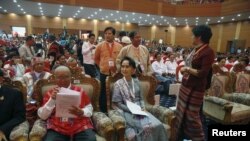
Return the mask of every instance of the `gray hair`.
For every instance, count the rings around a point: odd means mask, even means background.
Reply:
[[[54,73],[64,71],[65,72],[69,72],[71,75],[71,73],[70,69],[66,66],[60,65],[62,66],[58,66],[54,71]]]

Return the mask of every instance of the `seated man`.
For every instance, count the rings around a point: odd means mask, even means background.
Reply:
[[[47,120],[47,128],[48,130],[46,135],[44,139],[44,141],[54,141],[58,140],[63,141],[68,141],[72,139],[75,141],[80,141],[84,140],[89,141],[94,141],[96,140],[94,131],[93,130],[93,126],[90,117],[92,116],[93,108],[90,102],[90,100],[86,93],[82,89],[71,84],[71,73],[68,67],[64,66],[60,66],[56,68],[54,72],[56,80],[57,85],[58,86],[46,92],[46,93],[43,100],[43,106],[38,109],[38,115],[41,119],[46,120]],[[56,96],[59,91],[60,87],[69,88],[76,91],[81,92],[81,102],[79,106],[79,107],[72,106],[72,108],[68,112],[76,116],[76,118],[72,118],[58,117],[55,116],[56,112],[55,106],[56,104]]]
[[[9,137],[11,130],[16,126],[24,121],[25,121],[25,108],[22,95],[19,91],[17,91],[14,89],[2,85],[4,80],[3,76],[3,72],[0,68],[0,114],[1,112],[0,121],[0,141],[4,140],[8,141],[7,140]]]

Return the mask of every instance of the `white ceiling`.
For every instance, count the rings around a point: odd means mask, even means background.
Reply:
[[[102,9],[85,7],[75,6],[63,5],[43,3],[33,2],[29,0],[0,0],[0,13],[6,13],[27,14],[37,16],[44,16],[68,18],[85,19],[89,19],[104,20],[122,22],[136,23],[140,25],[160,25],[164,26],[170,24],[174,26],[184,25],[211,24],[229,22],[237,21],[242,20],[250,20],[250,11],[243,13],[238,13],[233,15],[229,15],[222,17],[173,17],[157,15],[152,15],[148,14],[138,13],[122,11],[118,11],[106,9]]]

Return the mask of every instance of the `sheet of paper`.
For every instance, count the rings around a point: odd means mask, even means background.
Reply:
[[[132,114],[141,115],[147,115],[145,116],[149,115],[144,111],[142,111],[141,107],[138,105],[129,101],[126,101],[127,106],[131,112]]]
[[[177,83],[178,84],[170,84],[169,89],[169,95],[178,95],[179,93],[180,88],[181,84]]]
[[[56,117],[72,118],[77,117],[74,115],[69,113],[69,108],[70,110],[72,106],[79,106],[80,104],[80,92],[79,92],[64,88],[61,88],[58,93],[56,99]]]

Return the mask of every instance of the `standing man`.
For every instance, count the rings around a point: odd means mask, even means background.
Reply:
[[[23,122],[24,120],[25,122],[25,108],[24,104],[23,97],[20,91],[18,91],[12,88],[7,87],[3,85],[2,85],[4,80],[3,76],[3,72],[0,68],[0,114],[1,112],[0,121],[0,141],[4,140],[5,141],[9,138],[10,133],[14,127]]]
[[[134,31],[133,31],[129,33],[129,36],[131,40],[132,44],[131,44],[127,46],[123,47],[118,56],[116,62],[117,67],[120,68],[120,62],[123,57],[128,56],[132,58],[136,61],[136,66],[140,68],[140,71],[144,74],[152,75],[153,72],[151,67],[149,51],[148,50],[145,46],[141,45],[141,36],[138,32]]]
[[[104,41],[97,45],[95,53],[95,63],[99,66],[100,70],[101,91],[99,102],[100,104],[100,108],[102,112],[107,112],[107,106],[106,91],[106,87],[105,83],[106,79],[107,76],[115,74],[117,70],[115,63],[117,57],[122,47],[122,45],[114,41],[114,39],[116,31],[113,27],[106,27],[104,31],[105,41]]]
[[[94,51],[96,47],[94,44],[95,40],[95,35],[96,34],[90,33],[88,37],[88,42],[84,42],[84,44],[82,46],[83,63],[83,64],[85,71],[85,73],[89,75],[93,78],[95,78],[97,73],[96,70],[94,58]]]
[[[34,44],[35,46],[35,41],[33,37],[31,36],[27,36],[25,40],[26,42],[20,47],[18,51],[19,51],[19,53],[20,57],[26,61],[29,61],[29,63],[34,56],[35,58],[35,51],[33,47]]]

